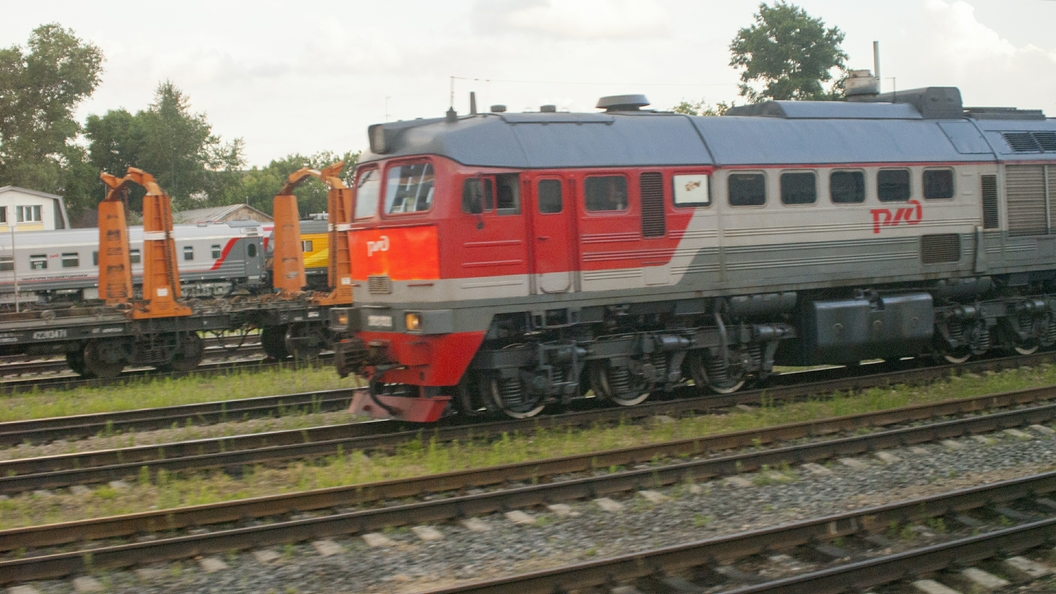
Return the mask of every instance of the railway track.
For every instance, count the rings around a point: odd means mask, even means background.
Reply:
[[[12,493],[106,482],[138,475],[145,470],[152,476],[160,470],[175,472],[220,468],[238,474],[244,466],[326,457],[353,450],[367,452],[406,444],[417,439],[436,442],[467,441],[514,432],[527,433],[542,429],[562,429],[648,418],[659,415],[696,413],[743,404],[790,401],[810,396],[888,384],[930,380],[943,373],[944,368],[926,368],[888,374],[854,377],[792,386],[784,388],[653,403],[630,408],[594,409],[541,418],[409,429],[397,422],[362,422],[161,444],[42,457],[16,459],[0,462],[0,493]],[[72,419],[78,425],[59,419],[23,422],[11,427],[0,426],[0,443],[13,443],[76,432],[82,435],[117,428],[167,427],[183,418],[198,421],[241,418],[245,416],[271,414],[281,407],[341,408],[351,397],[354,390],[339,390],[312,395],[302,394],[290,399],[253,399],[239,403],[216,403],[156,411],[132,411],[116,425],[104,414]],[[1040,388],[1009,397],[1023,403],[1056,398],[1056,388]],[[956,402],[941,410],[958,410],[960,415],[986,406],[994,396]]]
[[[740,594],[758,593],[817,594],[859,591],[948,570],[976,569],[975,565],[988,560],[1004,561],[1007,569],[1030,575],[1052,570],[1020,554],[1051,544],[1056,535],[1056,503],[1044,496],[1056,492],[1056,472],[1041,475],[803,521],[787,525],[566,566],[560,568],[432,590],[429,594],[484,594],[516,592],[525,594],[576,591],[622,583],[635,585],[644,592],[702,591],[706,582],[722,581],[722,588],[709,590]],[[887,554],[881,552],[897,545],[883,535],[891,526],[950,516],[962,529],[943,542]],[[777,580],[741,571],[732,565],[754,556],[783,551],[815,563],[818,556],[830,559],[822,569],[798,574],[788,569]],[[1015,522],[1012,527],[1001,527],[1003,522]],[[934,576],[949,581],[952,576]]]
[[[37,549],[30,558],[0,560],[0,574],[13,582],[49,578],[85,571],[83,545],[87,541],[93,569],[120,567],[331,536],[364,533],[394,526],[442,521],[696,481],[785,465],[820,461],[903,446],[984,433],[1056,419],[1056,405],[1050,404],[925,424],[912,424],[923,417],[956,414],[956,402],[826,420],[575,456],[408,479],[81,521],[0,531],[0,552],[22,548]],[[985,407],[987,398],[996,405],[1015,405],[1032,400],[1032,395],[1017,393],[976,399],[971,406]],[[819,441],[817,436],[895,423],[910,425]],[[1037,493],[1056,490],[1056,474],[1050,474],[1020,490]],[[166,536],[134,543],[108,544],[97,539],[119,539],[166,530]],[[214,525],[212,533],[170,536],[173,530]],[[1006,496],[995,490],[977,499],[989,504]],[[290,512],[323,511],[316,517],[290,519]],[[802,443],[760,450],[759,445],[785,443],[804,439]],[[904,507],[897,519],[905,520],[904,510],[919,511],[919,501]],[[38,550],[77,543],[73,550]],[[598,468],[627,468],[613,472],[596,472]],[[677,456],[685,454],[697,457],[687,460]],[[823,526],[835,520],[818,521]]]

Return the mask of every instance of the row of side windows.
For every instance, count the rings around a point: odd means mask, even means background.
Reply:
[[[760,206],[765,204],[767,199],[766,175],[761,172],[738,172],[727,175],[728,198],[730,206]],[[782,204],[791,205],[813,204],[817,202],[817,174],[812,171],[791,171],[780,174],[780,192]],[[837,170],[830,173],[829,184],[831,202],[835,204],[859,204],[864,202],[866,197],[865,172],[856,170]],[[880,169],[876,176],[876,194],[879,201],[884,202],[908,201],[912,195],[912,182],[910,169]],[[921,178],[922,192],[924,199],[947,199],[955,197],[953,169],[924,169]]]
[[[78,268],[80,264],[80,254],[76,252],[61,253],[61,268]],[[31,270],[44,270],[48,268],[48,254],[31,254],[29,258]],[[14,270],[14,264],[12,256],[0,256],[0,272]],[[136,264],[141,262],[141,253],[139,249],[130,249],[130,263]],[[185,261],[194,260],[194,246],[184,246],[183,251]],[[213,260],[221,257],[222,253],[220,244],[215,244],[210,247]],[[98,266],[98,251],[92,251],[92,266]],[[255,246],[250,243],[251,252],[250,257],[255,256]]]

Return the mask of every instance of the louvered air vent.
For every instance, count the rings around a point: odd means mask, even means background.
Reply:
[[[982,182],[983,224],[984,229],[999,229],[998,189],[997,184],[997,176],[993,175],[982,175]]]
[[[370,294],[392,294],[392,286],[390,277],[386,275],[368,276],[368,290]]]
[[[1056,132],[1035,132],[1033,135],[1034,140],[1038,143],[1043,151],[1048,152],[1056,152]]]
[[[958,234],[935,234],[921,236],[921,255],[923,264],[950,263],[960,261],[960,238]]]
[[[1007,225],[1010,236],[1021,236],[1044,235],[1048,232],[1048,226],[1046,212],[1045,171],[1043,165],[1009,165],[1006,169],[1006,197],[1008,214]]]
[[[1002,135],[1015,153],[1024,153],[1041,152],[1041,148],[1030,133],[1024,132],[1007,132]]]
[[[642,209],[642,237],[663,237],[666,231],[666,227],[664,207],[662,174],[658,173],[643,173],[640,178],[640,194]]]

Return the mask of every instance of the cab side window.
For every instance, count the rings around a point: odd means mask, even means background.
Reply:
[[[462,203],[462,212],[470,214],[480,214],[484,212],[490,212],[494,207],[494,201],[493,184],[491,178],[479,178],[475,177],[466,179],[463,184]]]

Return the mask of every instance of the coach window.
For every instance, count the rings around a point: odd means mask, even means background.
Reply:
[[[73,253],[61,253],[61,264],[63,268],[75,268],[79,267],[79,254],[75,252]]]
[[[194,259],[194,250],[193,246],[184,246],[183,251],[184,261],[190,261]]]
[[[314,242],[311,240],[302,240],[302,253],[312,253],[314,246]]]
[[[884,169],[877,172],[877,193],[878,199],[882,202],[889,202],[908,201],[911,195],[910,176],[910,171],[907,169]]]
[[[98,266],[98,251],[93,251],[92,254],[92,265],[94,266]]]
[[[409,163],[390,167],[386,181],[385,214],[395,214],[427,211],[431,208],[434,190],[434,173],[433,166],[429,163]]]
[[[858,171],[833,171],[830,175],[830,191],[831,201],[836,204],[852,204],[863,203],[865,200],[865,185],[864,172]]]
[[[469,214],[480,214],[484,212],[491,212],[494,207],[494,185],[491,177],[472,177],[465,180],[463,184],[462,203],[462,211]]]
[[[816,181],[816,175],[812,172],[787,172],[781,174],[780,180],[781,190],[781,202],[786,205],[799,205],[815,203],[817,198]]]
[[[628,207],[627,188],[627,180],[621,176],[597,176],[585,178],[585,199],[586,209],[591,212],[620,211],[624,210]]]
[[[730,173],[727,181],[728,189],[728,201],[731,206],[757,206],[764,205],[766,201],[766,187],[764,173]]]
[[[710,205],[710,197],[709,176],[705,174],[689,174],[687,175],[676,175],[672,176],[673,192],[673,199],[675,207],[704,207]]]
[[[537,192],[538,211],[542,214],[552,214],[561,213],[563,209],[562,185],[560,180],[547,179],[538,181]]]
[[[47,268],[47,254],[35,254],[29,256],[30,262],[30,268],[33,270],[43,270]]]
[[[0,256],[0,271],[14,271],[14,260],[12,256]]]
[[[946,199],[954,197],[954,175],[952,169],[925,169],[922,177],[923,193],[925,199]]]
[[[137,264],[141,262],[141,254],[139,249],[131,249],[130,252],[130,264]]]
[[[357,186],[355,210],[355,219],[361,219],[370,218],[374,216],[376,212],[380,190],[380,175],[376,169],[372,168],[363,171],[358,177]]]
[[[213,244],[215,245],[211,245],[211,256],[213,260],[218,259],[222,256],[221,246],[217,244]]]

